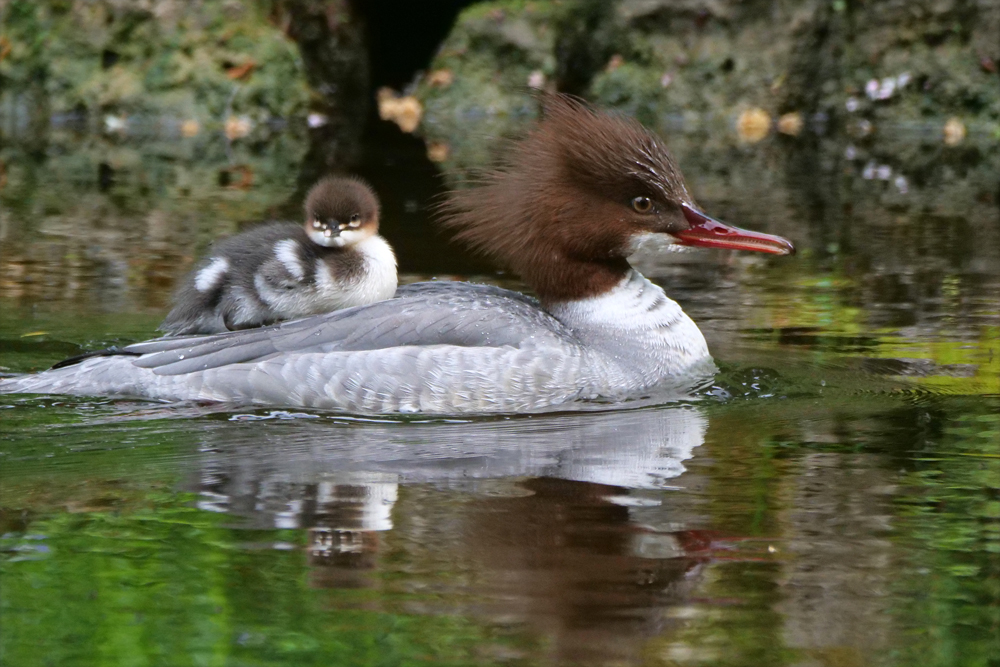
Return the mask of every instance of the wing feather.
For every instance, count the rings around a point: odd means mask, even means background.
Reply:
[[[491,286],[454,282],[411,284],[400,288],[393,299],[263,328],[198,337],[164,338],[128,346],[123,352],[144,355],[134,360],[137,366],[151,369],[158,375],[176,375],[262,360],[280,353],[342,352],[384,349],[404,346],[453,345],[463,347],[520,347],[527,339],[538,345],[550,337],[554,343],[573,335],[563,324],[540,309],[535,301],[518,293]]]

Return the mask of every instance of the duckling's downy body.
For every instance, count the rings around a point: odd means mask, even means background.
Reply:
[[[655,136],[630,119],[594,111],[570,97],[547,97],[544,119],[514,148],[504,166],[488,175],[478,187],[453,193],[445,207],[446,224],[459,232],[457,237],[520,274],[539,299],[490,286],[442,282],[403,286],[393,299],[269,327],[198,338],[164,338],[126,347],[123,351],[34,375],[0,382],[0,392],[36,392],[140,396],[171,400],[200,400],[342,409],[362,413],[486,413],[542,410],[577,400],[629,398],[666,386],[688,386],[709,376],[715,369],[703,335],[679,306],[629,265],[627,259],[636,241],[652,233],[674,243],[788,254],[793,246],[783,238],[731,228],[700,213],[669,153]]]
[[[396,263],[391,247],[378,235],[379,207],[377,198],[367,185],[355,179],[328,177],[316,184],[305,199],[306,224],[276,223],[262,225],[216,243],[209,254],[190,275],[177,295],[176,304],[159,329],[173,335],[206,334],[245,329],[371,303],[392,297],[397,286]]]

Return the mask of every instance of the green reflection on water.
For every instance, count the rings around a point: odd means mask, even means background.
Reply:
[[[595,612],[613,616],[618,605],[643,620],[620,630],[622,641],[636,648],[621,664],[680,665],[990,665],[1000,648],[1000,476],[999,329],[966,315],[964,325],[896,330],[871,325],[871,310],[850,305],[858,281],[808,265],[806,275],[790,279],[780,270],[752,272],[747,283],[756,305],[741,316],[736,343],[722,349],[733,394],[746,396],[709,405],[709,433],[687,468],[701,486],[657,495],[664,507],[694,505],[685,527],[716,532],[733,543],[701,555],[679,556],[687,576],[664,585],[648,610],[631,590],[610,595],[601,580],[580,575],[583,587],[597,586]],[[418,492],[403,484],[390,531],[366,568],[335,584],[324,583],[324,567],[310,560],[306,530],[253,529],[233,524],[238,517],[196,508],[194,495],[178,492],[196,472],[206,434],[232,427],[225,417],[128,401],[54,398],[18,399],[0,412],[0,507],[3,513],[0,573],[0,662],[13,665],[574,664],[602,664],[618,655],[595,640],[590,658],[564,658],[575,610],[532,611],[550,592],[497,576],[459,524],[476,497],[461,491]],[[0,364],[18,370],[43,367],[70,352],[147,337],[159,316],[12,306],[0,327]],[[568,526],[579,551],[602,553],[614,528],[592,519],[593,526]],[[508,548],[529,563],[539,555],[526,534]],[[628,530],[645,531],[643,520],[631,519]],[[489,511],[471,521],[489,526]],[[992,313],[984,300],[972,309]],[[575,577],[571,558],[563,575]]]
[[[780,286],[780,291],[764,291],[755,305],[745,316],[750,337],[780,348],[806,350],[809,368],[844,365],[863,357],[870,371],[900,379],[920,390],[949,395],[1000,395],[1000,326],[994,324],[1000,315],[994,294],[981,294],[972,276],[945,278],[938,287],[945,296],[945,303],[929,307],[919,325],[904,327],[879,326],[871,321],[880,304],[867,303],[857,294],[870,276],[851,277],[841,268],[828,269],[813,262],[801,262],[793,268],[777,267],[755,277],[764,288]],[[879,361],[895,361],[895,364],[878,364]],[[864,383],[872,377],[858,377]]]
[[[506,642],[470,619],[457,615],[417,614],[391,611],[412,596],[361,589],[318,590],[310,586],[302,534],[298,531],[250,531],[226,527],[227,516],[193,508],[193,495],[153,489],[145,493],[105,495],[103,501],[121,504],[112,511],[84,508],[31,522],[29,534],[7,534],[1,544],[8,554],[3,565],[0,611],[4,629],[0,655],[9,665],[331,665],[471,664],[484,650]],[[244,545],[257,539],[279,543],[282,548],[247,549]]]
[[[1000,402],[993,400],[982,406],[964,400],[945,423],[938,446],[922,450],[915,461],[916,469],[905,477],[906,491],[900,499],[901,576],[894,591],[896,595],[895,613],[909,641],[900,648],[902,656],[915,664],[938,665],[992,665],[1000,655],[1000,476]]]
[[[511,628],[475,611],[477,599],[489,599],[489,569],[467,556],[463,532],[453,525],[476,499],[463,492],[435,492],[436,500],[418,505],[404,493],[396,510],[398,530],[429,522],[436,528],[423,544],[389,532],[362,587],[320,587],[302,530],[260,530],[237,525],[233,516],[195,508],[196,495],[175,491],[198,449],[199,433],[232,426],[215,418],[137,420],[134,403],[38,401],[5,410],[15,417],[3,440],[0,616],[3,665],[219,664],[248,665],[355,664],[550,664],[546,647],[553,629],[521,617]],[[709,484],[695,493],[704,509],[697,524],[738,541],[712,553],[688,594],[661,602],[664,625],[652,635],[636,634],[644,664],[793,665],[810,660],[829,665],[988,665],[1000,646],[995,630],[1000,619],[1000,404],[997,399],[840,396],[832,408],[809,399],[745,401],[713,408],[710,431],[689,471]],[[823,627],[839,624],[872,637],[824,636]],[[661,493],[667,505],[681,500],[674,491]],[[586,530],[569,529],[587,544]]]
[[[757,538],[724,559],[704,581],[698,597],[670,612],[685,622],[680,632],[664,634],[649,647],[660,664],[762,665],[992,665],[1000,654],[1000,413],[999,399],[924,397],[914,402],[865,396],[835,406],[833,416],[816,407],[786,405],[767,410],[747,405],[721,410],[708,439],[716,488],[706,493],[715,526],[733,535]],[[758,562],[770,554],[776,562]]]

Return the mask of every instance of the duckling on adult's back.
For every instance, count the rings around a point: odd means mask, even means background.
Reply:
[[[659,139],[632,120],[595,111],[571,98],[557,96],[546,99],[544,119],[514,149],[505,165],[485,177],[479,187],[452,194],[446,207],[448,225],[459,231],[458,237],[518,272],[539,299],[490,286],[445,281],[402,286],[392,299],[269,327],[198,338],[167,338],[131,345],[115,356],[94,358],[36,375],[0,382],[0,391],[143,396],[171,400],[201,400],[343,409],[355,412],[487,413],[539,410],[581,399],[623,399],[666,386],[687,387],[715,371],[705,338],[680,307],[627,263],[635,241],[653,233],[673,243],[789,254],[793,246],[779,237],[732,228],[705,216],[696,206],[677,167]]]
[[[277,223],[262,225],[216,243],[209,254],[188,277],[176,297],[176,304],[159,329],[173,335],[217,333],[249,328],[370,303],[392,297],[397,286],[396,263],[392,250],[379,233],[379,202],[370,188],[358,179],[328,177],[315,184],[305,200],[305,224]]]

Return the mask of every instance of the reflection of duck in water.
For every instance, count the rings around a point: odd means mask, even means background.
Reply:
[[[317,419],[292,419],[288,429],[258,428],[256,418],[238,428],[207,432],[202,443],[205,477],[218,495],[222,507],[255,508],[255,515],[276,505],[246,497],[272,489],[276,498],[288,488],[287,479],[320,490],[328,479],[341,484],[377,485],[399,482],[453,485],[467,481],[544,476],[636,489],[664,488],[685,471],[685,463],[703,442],[709,422],[700,407],[687,405],[645,410],[586,412],[539,416],[530,420],[481,420],[424,424],[404,435],[399,422],[367,422],[362,429]],[[388,495],[372,492],[365,510],[352,513],[360,526],[382,526],[390,517],[375,510]],[[261,520],[257,527],[278,526],[278,514]],[[176,408],[163,406],[164,414],[176,414]],[[347,495],[330,493],[344,500]],[[305,505],[314,511],[315,503]]]
[[[228,466],[232,461],[207,461],[198,489],[201,496],[197,506],[202,510],[234,514],[243,518],[246,527],[261,530],[275,529],[286,530],[306,529],[308,533],[307,550],[313,584],[320,587],[354,587],[371,585],[364,573],[375,568],[381,544],[380,533],[393,530],[392,511],[398,497],[398,474],[342,473],[323,466],[315,474],[287,476],[281,466],[266,465],[267,470],[255,469],[253,465]]]
[[[298,531],[292,540],[287,533],[271,533],[284,549],[303,541],[309,585],[315,588],[369,588],[378,594],[363,599],[392,603],[403,590],[409,614],[457,614],[474,622],[499,623],[505,634],[526,627],[534,639],[520,646],[528,653],[519,662],[553,664],[641,664],[652,639],[671,632],[671,611],[705,606],[704,571],[716,559],[760,558],[761,546],[747,545],[737,553],[727,549],[727,536],[700,530],[714,520],[704,510],[704,489],[712,480],[706,463],[684,477],[685,465],[696,455],[710,424],[699,404],[654,409],[561,414],[509,420],[434,420],[416,425],[384,420],[367,422],[277,417],[262,429],[256,418],[201,433],[196,460],[202,471],[200,485],[189,487],[212,505],[198,506],[230,513],[227,522],[258,530],[281,529]]]
[[[316,184],[308,194],[305,205],[305,224],[277,223],[260,226],[217,243],[210,254],[189,277],[177,295],[177,303],[160,328],[170,334],[205,334],[244,329],[370,303],[392,297],[397,285],[395,257],[389,245],[377,234],[379,225],[379,203],[371,189],[361,181],[351,178],[328,177]]]
[[[448,226],[459,230],[458,238],[515,270],[537,295],[539,300],[496,287],[456,282],[425,283],[401,287],[392,299],[274,327],[198,339],[162,339],[130,346],[121,351],[36,375],[0,383],[0,391],[142,396],[156,399],[219,401],[342,409],[362,413],[484,413],[533,411],[581,400],[631,398],[665,387],[691,387],[715,370],[705,339],[692,320],[661,289],[633,269],[626,260],[637,241],[654,234],[671,243],[789,254],[793,246],[783,238],[731,228],[700,213],[669,153],[657,137],[632,120],[595,111],[570,97],[547,97],[544,118],[514,149],[506,166],[486,177],[482,186],[454,193],[445,208]]]

